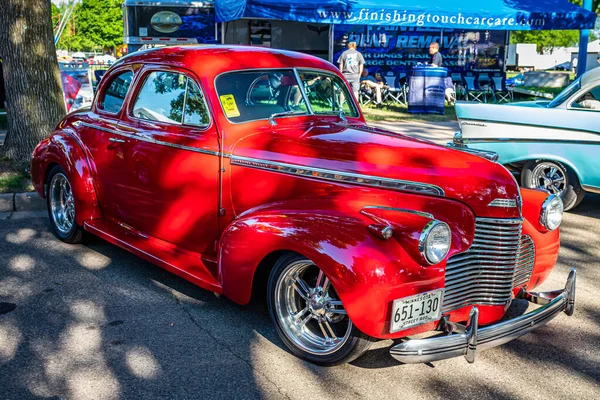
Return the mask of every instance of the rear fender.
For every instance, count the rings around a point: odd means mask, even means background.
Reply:
[[[64,169],[71,184],[75,200],[76,220],[78,224],[82,225],[84,220],[103,218],[97,198],[88,160],[84,153],[82,145],[75,135],[67,130],[61,130],[40,142],[34,151],[31,163],[31,172],[32,180],[35,190],[41,197],[46,198],[46,189],[48,175],[53,165],[59,165]]]

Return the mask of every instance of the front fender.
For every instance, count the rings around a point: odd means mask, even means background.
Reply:
[[[223,288],[223,294],[237,303],[244,304],[250,300],[253,279],[256,268],[265,257],[275,251],[288,250],[302,254],[320,267],[335,288],[351,320],[363,332],[374,337],[384,338],[393,336],[389,333],[389,321],[392,302],[396,299],[442,288],[444,284],[445,262],[432,266],[425,266],[418,262],[418,257],[409,249],[404,248],[402,238],[395,235],[394,239],[382,240],[370,233],[367,227],[375,222],[369,216],[360,213],[362,207],[345,212],[336,210],[313,210],[267,209],[248,214],[234,221],[223,233],[220,244],[219,265],[219,280]],[[462,251],[471,244],[473,232],[471,227],[470,238],[453,238],[453,252]],[[391,223],[396,227],[401,227],[402,210]],[[462,218],[466,225],[474,225],[472,213],[470,218]],[[433,329],[432,323],[417,328],[421,331]],[[393,219],[386,213],[380,213],[378,217]],[[403,215],[409,220],[415,215],[410,214]],[[451,229],[458,229],[456,223],[451,223]],[[448,210],[454,207],[447,201]],[[406,235],[415,235],[407,230]]]
[[[76,220],[80,226],[85,220],[103,218],[98,202],[89,163],[81,145],[75,134],[66,130],[56,131],[52,136],[41,141],[34,151],[31,163],[31,170],[32,182],[37,193],[42,197],[46,198],[45,187],[49,171],[55,165],[59,165],[64,169],[71,184],[75,200]]]

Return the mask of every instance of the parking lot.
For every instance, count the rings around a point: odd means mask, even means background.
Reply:
[[[557,267],[541,289],[553,289],[563,287],[570,267],[578,268],[576,311],[572,318],[562,314],[543,328],[504,346],[478,353],[476,363],[470,365],[462,358],[436,362],[429,365],[400,365],[387,354],[390,341],[379,343],[362,358],[349,365],[330,368],[317,367],[298,360],[286,351],[272,327],[263,300],[243,308],[197,287],[97,238],[89,238],[86,245],[68,246],[56,240],[50,233],[47,218],[35,218],[0,220],[0,302],[15,304],[16,309],[4,304],[0,322],[0,399],[51,398],[97,399],[112,398],[224,398],[321,398],[532,398],[536,399],[565,398],[597,399],[600,392],[600,303],[596,296],[600,287],[600,196],[589,196],[575,211],[566,215],[562,230],[562,247]],[[523,303],[515,303],[510,310],[514,313],[523,312]]]

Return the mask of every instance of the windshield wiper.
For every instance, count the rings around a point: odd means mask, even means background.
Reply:
[[[286,111],[284,112],[272,113],[268,120],[270,125],[274,126],[277,125],[275,118],[285,116],[299,114],[306,114],[306,112],[304,111]]]

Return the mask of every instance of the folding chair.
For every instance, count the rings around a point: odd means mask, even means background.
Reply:
[[[392,71],[388,71],[383,77],[387,86],[387,90],[383,99],[383,102],[387,102],[392,101],[407,106],[406,85],[400,85],[401,75],[395,76]],[[405,79],[406,75],[402,74]]]
[[[477,81],[479,85],[480,91],[481,89],[484,93],[484,102],[487,102],[488,96],[488,94],[491,94],[493,98],[495,96],[494,95],[492,87],[492,81],[489,74],[487,73],[479,73],[477,77]]]
[[[456,100],[465,99],[466,97],[466,90],[463,84],[463,79],[461,74],[459,73],[451,73],[451,78],[454,85],[454,89]]]
[[[502,101],[511,102],[513,99],[513,92],[506,85],[506,75],[499,73],[492,74],[493,92],[494,97],[497,103]]]
[[[359,102],[361,106],[365,106],[371,103],[373,103],[376,99],[376,93],[371,89],[363,85],[360,86],[359,97]]]
[[[476,76],[471,72],[467,72],[463,77],[463,82],[465,86],[466,94],[466,101],[473,101],[484,102],[486,93],[480,88],[478,80]]]

